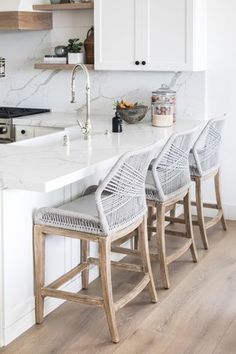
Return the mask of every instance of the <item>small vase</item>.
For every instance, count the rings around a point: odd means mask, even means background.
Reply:
[[[81,64],[85,62],[84,53],[82,52],[80,53],[68,53],[68,64],[77,64],[81,63]]]
[[[60,46],[56,46],[54,50],[56,56],[61,57],[65,57],[67,54],[67,47],[62,45],[58,45]]]
[[[87,36],[84,42],[84,46],[86,54],[86,63],[89,64],[94,64],[94,27],[91,27],[87,33]]]

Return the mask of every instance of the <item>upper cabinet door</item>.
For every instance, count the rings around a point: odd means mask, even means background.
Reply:
[[[95,0],[94,4],[95,8],[94,10],[95,16],[94,20],[95,28],[95,69],[106,70],[133,70],[135,63],[135,4],[136,0]]]
[[[148,8],[146,20],[147,22],[146,26],[148,30],[148,34],[146,39],[148,44],[147,49],[147,66],[149,70],[185,70],[189,69],[189,65],[192,60],[191,46],[192,30],[192,1],[184,0],[146,0],[146,5]]]
[[[148,71],[197,71],[206,69],[206,0],[98,0],[94,0],[95,4],[95,69],[106,70],[125,70]]]

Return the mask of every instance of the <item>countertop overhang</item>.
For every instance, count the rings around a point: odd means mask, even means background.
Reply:
[[[185,131],[202,125],[202,121],[184,120],[180,120],[169,128],[160,128],[152,127],[150,121],[145,121],[138,124],[132,125],[125,124],[123,133],[113,133],[105,134],[106,129],[111,130],[111,119],[99,117],[92,117],[94,130],[89,140],[84,140],[79,127],[68,128],[67,133],[70,137],[70,146],[63,146],[63,138],[65,131],[16,143],[5,145],[0,145],[0,178],[1,188],[16,189],[39,192],[49,192],[60,188],[80,180],[95,173],[99,167],[103,169],[104,173],[110,169],[121,155],[126,152],[135,149],[157,142],[160,142],[160,151],[168,138],[172,133]]]

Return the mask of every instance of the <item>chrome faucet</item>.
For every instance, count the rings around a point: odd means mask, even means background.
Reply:
[[[89,73],[85,65],[83,64],[76,64],[73,69],[72,71],[71,80],[71,103],[75,103],[75,78],[77,70],[80,68],[82,69],[86,76],[86,119],[84,127],[83,125],[78,119],[77,121],[81,129],[85,139],[91,134],[91,130],[92,126],[91,127],[90,107],[90,80]]]

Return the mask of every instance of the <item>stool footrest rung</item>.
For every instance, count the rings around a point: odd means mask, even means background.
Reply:
[[[167,216],[165,217],[165,221],[170,222],[176,223],[185,224],[185,220],[177,217],[173,217]]]
[[[111,261],[111,265],[115,267],[129,271],[138,272],[144,272],[143,266],[134,264],[126,263],[118,261]],[[88,260],[89,263],[99,265],[99,259],[91,257]]]
[[[221,210],[219,210],[219,212],[215,215],[217,216],[212,217],[210,220],[205,223],[205,228],[208,229],[217,224],[221,219],[223,214]]]
[[[124,296],[114,304],[115,308],[115,311],[117,311],[122,308],[139,294],[143,290],[144,290],[147,285],[149,284],[150,280],[149,275],[147,274],[145,274],[142,280],[136,285],[134,289]]]
[[[189,239],[181,248],[171,254],[172,255],[167,256],[167,264],[170,264],[171,263],[182,256],[190,247],[192,244],[192,239]]]
[[[95,305],[100,307],[103,306],[104,301],[102,297],[83,295],[77,294],[70,292],[54,289],[47,287],[41,289],[41,292],[42,296],[46,297],[47,296],[61,299],[74,302],[81,303],[89,305]]]
[[[135,256],[140,256],[141,254],[139,250],[130,249],[118,246],[113,246],[112,248],[111,246],[111,251],[115,253],[130,255]]]
[[[82,263],[75,267],[71,270],[65,274],[60,277],[56,280],[47,286],[49,288],[53,289],[57,289],[65,283],[87,268],[88,268],[90,264],[86,262],[87,263]]]
[[[205,228],[208,229],[217,224],[221,219],[223,214],[222,210],[219,210],[217,214],[213,217],[209,219],[211,220],[205,222]],[[185,223],[184,219],[171,217],[166,216],[165,219],[166,221],[171,222],[179,223],[181,224],[185,224]],[[199,226],[199,224],[198,220],[192,220],[192,224],[195,226]],[[167,230],[165,231],[169,233],[170,230]],[[180,234],[179,236],[181,236]]]
[[[218,205],[215,203],[209,203],[203,202],[203,207],[205,208],[214,209],[218,209]],[[197,201],[191,201],[191,205],[194,206],[198,205],[196,203],[196,202]],[[179,201],[178,204],[183,204],[183,201]]]
[[[173,230],[167,229],[165,229],[165,233],[168,235],[179,237],[183,237],[186,238],[188,237],[186,232]]]

